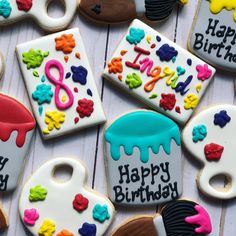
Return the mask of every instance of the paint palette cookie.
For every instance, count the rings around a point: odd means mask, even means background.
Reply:
[[[49,15],[48,10],[48,6],[51,1],[45,0],[0,0],[0,26],[8,25],[23,19],[30,18],[34,18],[40,26],[44,29],[48,31],[56,31],[61,30],[66,28],[72,20],[77,8],[77,0],[71,0],[69,1],[65,0],[61,0],[64,6],[65,10],[64,15],[60,18],[54,18]],[[53,1],[56,2],[58,1]]]
[[[229,71],[236,72],[236,50],[235,46],[236,42],[236,2],[231,0],[199,0],[199,4],[198,8],[192,28],[192,31],[189,40],[189,50],[191,51],[199,57],[215,66]]]
[[[216,70],[163,36],[145,24],[138,20],[134,20],[125,36],[118,47],[107,65],[103,75],[107,79],[127,91],[159,112],[169,116],[181,124],[186,123],[197,106],[212,78]]]
[[[35,121],[31,113],[25,106],[15,99],[4,94],[0,93],[0,191],[9,191],[14,190],[17,186],[25,161],[26,154],[29,148],[34,130],[35,125]]]
[[[99,124],[105,122],[106,119],[102,107],[100,97],[98,93],[91,69],[88,61],[80,34],[78,29],[74,28],[69,30],[43,37],[17,46],[17,53],[18,59],[25,82],[31,104],[41,132],[44,139],[48,139],[68,133],[72,131]]]
[[[112,236],[137,236],[135,235],[144,236],[148,235],[151,236],[172,236],[176,235],[187,236],[202,236],[211,233],[212,229],[211,219],[207,211],[200,205],[195,202],[188,200],[176,200],[164,205],[159,213],[153,216],[146,215],[134,217],[129,219],[117,228],[112,234]]]
[[[86,171],[83,165],[74,159],[68,158],[57,158],[46,163],[37,170],[25,185],[22,191],[19,202],[19,210],[22,221],[28,230],[35,236],[41,235],[44,236],[50,236],[54,235],[61,236],[71,236],[75,235],[88,236],[103,235],[112,221],[114,214],[114,208],[110,201],[104,196],[89,188],[86,184]],[[65,166],[69,166],[72,170],[72,177],[66,182],[58,181],[54,175],[55,171],[59,168]]]
[[[179,128],[176,123],[167,117],[155,112],[146,110],[138,110],[126,114],[118,118],[107,127],[105,131],[105,154],[106,158],[109,196],[113,203],[125,205],[146,205],[157,204],[178,198],[182,193],[182,166],[181,157],[180,134]]]
[[[234,130],[236,129],[236,123],[234,119],[236,116],[236,107],[232,105],[218,105],[205,110],[201,112],[191,119],[183,131],[183,141],[186,147],[192,155],[198,159],[203,165],[202,169],[201,169],[197,178],[197,183],[201,191],[210,196],[222,199],[228,199],[236,197],[236,168],[234,164],[235,160],[236,145],[234,144],[236,137]],[[224,175],[229,182],[222,189],[218,189],[211,185],[211,180],[218,175]]]
[[[121,23],[135,19],[137,17],[144,17],[150,21],[160,21],[168,18],[171,14],[177,3],[182,4],[186,4],[189,0],[167,0],[163,1],[151,0],[128,0],[130,1],[122,0],[81,0],[79,4],[79,10],[82,15],[91,20],[100,23],[110,24],[115,23]]]

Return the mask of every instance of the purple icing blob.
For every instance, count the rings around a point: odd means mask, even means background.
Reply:
[[[85,236],[96,236],[96,230],[97,232],[96,225],[94,224],[90,224],[85,222],[82,226],[83,227],[78,230],[78,231],[80,235]]]
[[[87,76],[88,72],[87,69],[82,66],[77,66],[79,67],[73,66],[71,68],[72,74],[73,72],[72,78],[74,82],[77,82],[81,84],[81,85],[85,85],[87,82]]]
[[[172,60],[172,58],[177,56],[178,55],[178,51],[176,51],[174,47],[172,47],[167,44],[163,44],[156,52],[157,56],[159,56],[161,61],[165,61],[170,62],[168,61]]]
[[[215,125],[219,125],[222,128],[228,123],[230,122],[231,118],[227,113],[227,111],[225,110],[221,110],[220,112],[215,114],[214,117],[214,123]]]

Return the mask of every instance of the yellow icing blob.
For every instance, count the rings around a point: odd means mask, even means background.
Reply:
[[[45,218],[43,222],[38,231],[38,234],[44,236],[52,236],[56,229],[55,224],[55,222],[54,221],[47,218]]]
[[[199,102],[198,96],[192,93],[191,94],[187,94],[185,98],[184,99],[184,107],[186,110],[193,109],[198,105],[198,100]]]
[[[236,1],[234,0],[210,0],[210,9],[213,14],[217,14],[224,8],[229,11],[234,10],[234,19],[236,22]]]
[[[151,43],[151,39],[152,39],[151,35],[147,35],[147,38],[146,39],[149,44]]]
[[[199,93],[202,87],[202,84],[200,83],[199,82],[196,86],[196,91]]]
[[[64,123],[65,118],[65,114],[64,112],[60,112],[56,110],[52,110],[54,111],[47,111],[45,114],[45,123],[49,126],[46,128],[50,131],[52,131],[54,128],[59,129],[61,128],[61,123]]]
[[[66,94],[65,96],[64,94],[61,99],[63,101],[61,102],[66,102],[67,98]]]

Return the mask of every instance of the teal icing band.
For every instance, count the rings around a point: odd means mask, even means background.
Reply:
[[[119,118],[115,121],[106,129],[105,134],[105,140],[110,143],[110,153],[113,160],[119,160],[121,155],[120,152],[120,147],[123,146],[124,150],[127,155],[132,155],[134,146],[140,150],[140,158],[143,163],[147,163],[149,159],[149,148],[152,148],[153,153],[158,154],[161,145],[167,154],[170,154],[171,143],[172,139],[175,140],[176,144],[180,147],[180,133],[179,128],[175,122],[165,116],[158,113],[144,110],[142,111],[137,111],[129,113]]]

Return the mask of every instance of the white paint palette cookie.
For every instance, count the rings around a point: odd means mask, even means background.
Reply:
[[[154,109],[169,116],[182,125],[189,119],[204,93],[212,78],[216,70],[163,36],[145,24],[138,20],[134,20],[129,28],[127,33],[114,53],[105,70],[103,76],[120,87],[121,87]]]
[[[44,236],[50,236],[54,235],[61,236],[73,236],[77,235],[86,236],[104,235],[105,231],[111,223],[114,215],[114,208],[110,201],[104,196],[98,193],[86,186],[86,172],[84,166],[79,162],[74,159],[68,158],[57,158],[46,163],[37,170],[25,185],[22,191],[19,202],[19,209],[21,218],[24,224],[31,233],[35,236],[41,235]],[[54,173],[60,166],[70,166],[73,170],[71,178],[66,182],[60,182],[54,177]]]
[[[215,66],[229,71],[236,72],[236,50],[235,46],[236,40],[236,15],[235,11],[236,7],[236,2],[232,0],[199,0],[199,5],[196,14],[189,40],[188,46],[190,51],[191,51],[199,57]]]
[[[0,0],[0,26],[11,24],[20,20],[27,18],[34,18],[42,28],[48,31],[56,31],[61,30],[66,28],[72,20],[77,8],[77,0],[61,0],[64,6],[65,10],[64,15],[60,18],[54,18],[49,16],[48,9],[48,4],[52,1],[44,0]],[[58,1],[53,1],[56,2]]]
[[[106,158],[109,196],[113,203],[124,205],[146,205],[157,204],[178,198],[182,193],[182,166],[181,157],[180,134],[179,128],[175,122],[163,115],[152,111],[144,110],[138,110],[126,114],[118,118],[107,127],[105,131],[105,154]]]
[[[98,93],[91,69],[87,58],[79,30],[75,28],[65,31],[40,38],[17,46],[17,53],[18,59],[25,82],[31,104],[41,132],[44,139],[52,138],[76,130],[102,123],[106,120],[102,107],[100,97]]]
[[[198,159],[203,165],[203,166],[197,178],[197,183],[201,191],[210,196],[222,199],[228,199],[236,197],[236,176],[235,157],[236,147],[235,143],[236,137],[234,130],[236,129],[236,123],[234,119],[236,116],[236,107],[232,105],[218,105],[205,110],[201,112],[191,119],[183,131],[183,141],[186,147],[192,155]],[[228,184],[222,189],[218,189],[211,185],[211,180],[218,175],[224,175],[228,180]]]
[[[14,190],[17,186],[25,161],[26,154],[29,148],[35,125],[35,121],[30,111],[22,104],[13,98],[6,95],[0,93],[0,191],[9,191]]]

